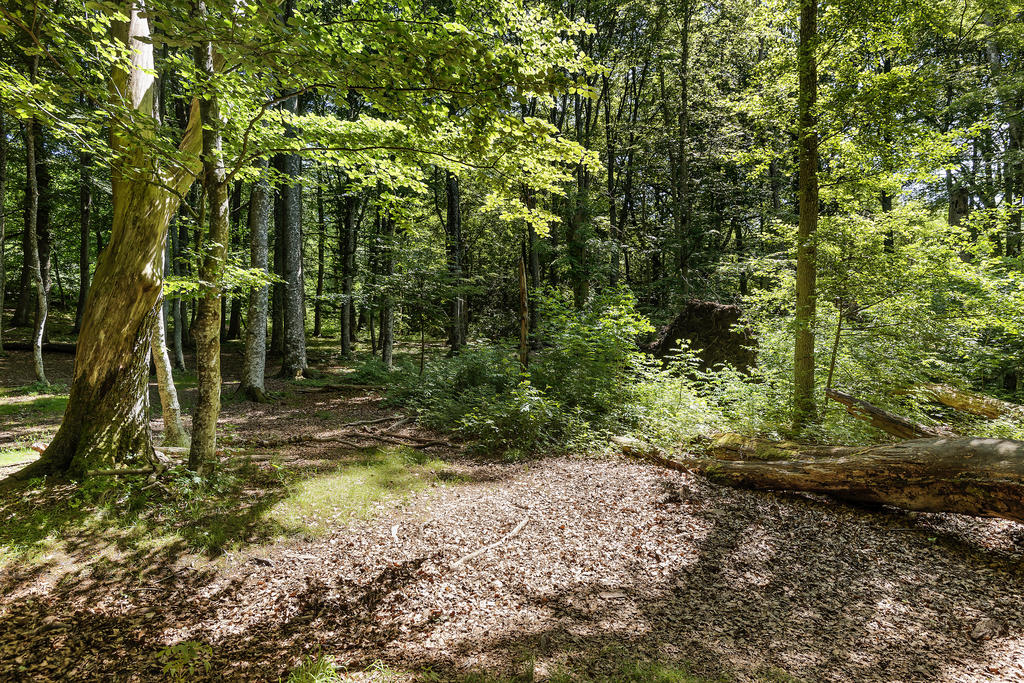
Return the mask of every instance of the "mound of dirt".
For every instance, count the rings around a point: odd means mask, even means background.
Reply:
[[[660,359],[679,349],[678,339],[684,340],[697,354],[702,369],[708,369],[725,362],[742,371],[747,370],[756,363],[756,356],[753,350],[754,339],[748,330],[737,324],[742,312],[741,307],[708,301],[690,300],[671,323],[661,328],[656,339],[647,350]]]

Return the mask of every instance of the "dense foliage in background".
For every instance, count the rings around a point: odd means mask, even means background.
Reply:
[[[2,329],[33,324],[32,250],[36,247],[51,309],[82,314],[84,285],[112,235],[111,126],[141,138],[160,163],[185,163],[174,145],[188,125],[191,98],[219,99],[230,235],[215,283],[201,276],[210,247],[207,180],[191,186],[169,230],[165,293],[172,360],[181,365],[195,340],[190,333],[203,298],[223,289],[221,338],[241,338],[252,322],[246,297],[271,281],[269,352],[292,360],[293,332],[335,338],[338,355],[372,354],[396,401],[414,408],[425,424],[462,433],[488,447],[536,449],[603,439],[609,433],[634,431],[668,443],[726,427],[779,435],[791,425],[798,172],[798,2],[626,2],[354,3],[306,0],[283,4],[160,3],[149,6],[155,51],[155,123],[127,114],[107,92],[110,74],[125,66],[131,51],[110,36],[124,10],[116,3],[21,5],[0,12],[0,98],[4,111],[2,283],[7,292]],[[1019,1],[865,2],[844,0],[822,4],[810,49],[817,60],[815,123],[820,210],[816,236],[815,395],[819,411],[809,436],[862,442],[879,436],[826,404],[824,389],[838,387],[924,422],[948,419],[907,390],[922,382],[947,382],[1017,400],[1021,391],[1021,206],[1024,189],[1024,24]],[[758,357],[751,369],[699,368],[688,355],[664,365],[639,351],[694,298],[740,305]],[[394,340],[445,340],[448,356],[396,362]],[[528,291],[530,363],[518,361],[521,266]],[[251,220],[261,182],[269,183],[275,204],[270,227]],[[255,259],[253,226],[269,233],[267,273]],[[215,51],[214,70],[204,74],[193,58],[194,46],[207,44]],[[990,423],[965,429],[1014,434],[1009,426]]]

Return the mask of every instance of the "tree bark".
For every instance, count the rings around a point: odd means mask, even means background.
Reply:
[[[268,293],[269,286],[263,285],[251,289],[249,293],[244,359],[240,390],[250,400],[264,403],[267,399],[264,383],[266,359]],[[268,273],[268,231],[273,202],[273,194],[266,180],[261,178],[253,184],[250,195],[248,226],[250,242],[250,267]],[[257,164],[265,169],[267,161],[261,160]]]
[[[953,436],[949,432],[917,423],[903,417],[884,410],[865,401],[854,397],[844,392],[833,390],[826,390],[826,396],[845,406],[848,413],[858,419],[866,421],[873,426],[893,436],[903,439],[913,439],[925,437],[944,437]]]
[[[344,359],[352,358],[352,340],[354,336],[352,326],[354,307],[354,282],[356,262],[357,217],[358,199],[355,195],[345,194],[344,205],[343,224],[339,225],[341,248],[342,299],[340,315],[341,341],[341,353]]]
[[[933,383],[916,386],[913,392],[928,399],[945,405],[960,411],[991,419],[1007,416],[1019,419],[1024,419],[1024,406],[968,391],[949,385]]]
[[[35,318],[32,338],[34,371],[36,380],[42,384],[47,384],[42,355],[42,346],[48,307],[44,277],[42,272],[37,229],[39,202],[39,193],[36,157],[36,122],[34,118],[29,118],[24,125],[26,149],[26,231],[29,250],[25,255],[30,271],[31,281],[35,294]],[[34,83],[39,57],[33,57],[31,63],[31,79]]]
[[[188,445],[188,435],[182,422],[181,411],[173,378],[171,362],[166,343],[166,325],[164,317],[158,312],[154,317],[154,331],[151,343],[151,352],[156,372],[164,425],[163,446],[174,447],[183,447]]]
[[[284,354],[281,377],[296,379],[302,376],[307,368],[305,328],[304,275],[302,252],[302,186],[300,180],[302,169],[301,157],[294,154],[283,155],[282,170],[288,180],[280,189],[282,196],[282,213],[284,221],[282,253],[285,285],[283,294]],[[299,110],[299,99],[297,95],[283,103],[283,108],[296,115]]]
[[[394,305],[391,290],[392,284],[391,280],[394,273],[393,245],[394,235],[394,220],[388,211],[382,216],[381,237],[383,244],[381,259],[384,292],[382,298],[380,337],[381,358],[385,368],[389,371],[393,370],[394,314]]]
[[[83,316],[68,404],[61,427],[39,460],[12,476],[21,479],[50,474],[84,476],[88,471],[152,463],[153,456],[148,410],[148,362],[153,320],[162,285],[163,240],[171,217],[180,202],[178,198],[194,181],[201,142],[197,102],[193,102],[190,119],[180,146],[184,163],[171,169],[160,167],[157,156],[150,152],[144,137],[152,135],[153,59],[148,22],[136,4],[122,8],[129,21],[114,23],[114,36],[130,51],[131,69],[114,73],[111,95],[115,107],[124,106],[134,109],[141,129],[129,133],[114,125],[111,138],[118,162],[112,170],[113,221],[110,241],[99,257]]]
[[[227,316],[227,327],[223,338],[227,340],[234,340],[240,338],[241,328],[241,307],[242,301],[240,295],[235,294],[226,299],[230,302],[226,307],[229,312]],[[231,241],[233,250],[240,246],[240,231],[242,182],[237,180],[232,191],[230,212],[231,218]]]
[[[92,186],[90,167],[92,160],[90,155],[86,153],[79,153],[79,221],[80,233],[79,254],[80,286],[73,331],[77,333],[80,329],[90,282],[91,255],[90,250],[92,195]]]
[[[203,123],[202,142],[203,173],[207,200],[207,239],[201,254],[199,277],[202,285],[192,332],[196,347],[197,397],[192,420],[193,433],[188,462],[189,469],[202,471],[214,462],[216,447],[216,425],[221,403],[220,335],[222,308],[222,274],[230,236],[228,183],[222,152],[221,128],[223,124],[218,97],[212,94],[200,100],[201,119]],[[205,40],[195,48],[195,65],[210,81],[216,77],[213,44]],[[207,14],[205,0],[197,0],[196,9],[200,17]]]
[[[3,318],[6,288],[5,248],[6,228],[6,213],[3,209],[6,205],[7,173],[7,159],[8,147],[6,123],[6,117],[0,105],[0,354],[4,351],[3,335],[4,329],[4,322]]]
[[[313,337],[322,337],[322,300],[324,291],[326,222],[323,195],[323,186],[320,170],[317,174],[316,197],[318,232],[317,237],[317,268],[316,291],[314,305],[314,322]]]
[[[465,301],[462,289],[463,283],[462,263],[465,248],[462,235],[461,190],[458,176],[446,171],[446,253],[448,272],[454,291],[450,302],[449,319],[449,344],[451,356],[457,354],[465,344],[464,313]]]
[[[799,219],[797,239],[796,303],[795,318],[793,422],[795,430],[799,431],[816,420],[814,347],[816,296],[816,257],[815,236],[818,220],[818,136],[815,110],[817,98],[817,66],[815,53],[817,40],[817,0],[803,0],[800,16],[800,40],[798,56],[799,86]]]
[[[714,482],[736,488],[803,491],[827,494],[843,500],[891,505],[910,510],[929,512],[949,512],[1024,521],[1024,442],[996,439],[965,438],[961,439],[931,438],[870,447],[806,447],[795,444],[761,442],[757,448],[770,447],[769,458],[763,458],[747,449],[713,446],[711,451],[717,459],[692,459],[677,461],[681,467],[702,473]]]

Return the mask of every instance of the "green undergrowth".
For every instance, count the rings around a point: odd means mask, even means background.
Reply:
[[[666,662],[637,659],[629,655],[623,649],[603,658],[600,668],[609,672],[600,674],[589,673],[591,666],[577,668],[560,666],[545,674],[539,673],[533,656],[518,666],[513,674],[496,674],[485,672],[472,672],[456,676],[439,674],[431,670],[412,671],[393,668],[379,661],[364,669],[352,670],[337,664],[328,656],[309,657],[289,673],[286,683],[431,683],[443,681],[455,681],[459,683],[538,683],[543,680],[549,683],[709,683],[726,679],[710,679],[692,674],[686,664],[681,662]]]
[[[318,536],[352,520],[370,517],[377,503],[399,498],[454,477],[440,476],[446,465],[414,450],[399,446],[361,449],[293,468],[281,462],[252,463],[244,460],[224,464],[217,473],[203,478],[178,466],[161,476],[162,488],[148,486],[142,477],[117,478],[95,477],[80,484],[32,480],[0,497],[0,568],[14,561],[32,563],[64,555],[87,563],[106,555],[116,568],[120,562],[127,569],[141,554],[156,553],[201,554],[212,557],[281,538]],[[10,451],[9,459],[29,455],[23,451]]]

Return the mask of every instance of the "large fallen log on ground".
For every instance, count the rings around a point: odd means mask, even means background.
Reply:
[[[659,449],[619,443],[624,452],[670,467],[700,473],[716,483],[736,488],[799,491],[825,494],[847,501],[890,505],[904,509],[928,512],[951,512],[986,517],[997,517],[1024,522],[1024,442],[998,439],[959,438],[929,438],[868,447],[836,447],[804,446],[787,442],[775,443],[727,435],[709,449],[714,458],[671,458]]]
[[[828,390],[825,396],[845,406],[849,414],[901,439],[913,439],[925,437],[950,437],[955,435],[948,430],[923,425],[875,406],[868,402],[841,391],[835,390]]]
[[[942,404],[960,411],[991,419],[1006,416],[1024,420],[1024,406],[965,390],[946,384],[931,383],[919,385],[911,391],[929,400]]]

